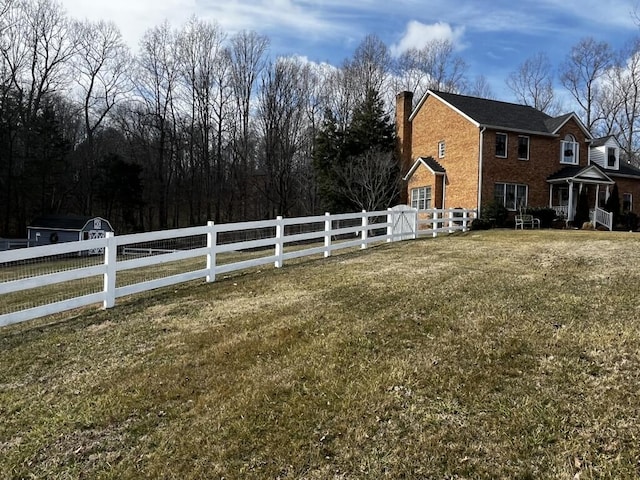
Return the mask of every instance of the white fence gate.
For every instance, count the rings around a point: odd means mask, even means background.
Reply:
[[[0,327],[101,302],[103,309],[113,307],[117,298],[198,279],[214,282],[217,275],[268,264],[279,268],[288,260],[313,255],[328,257],[335,251],[348,248],[365,248],[372,243],[391,242],[427,235],[467,230],[469,221],[475,217],[475,212],[467,210],[415,210],[403,205],[389,210],[296,218],[278,218],[274,220],[221,224],[209,222],[206,226],[119,236],[107,233],[107,237],[0,252]]]
[[[394,241],[408,240],[416,238],[417,222],[417,209],[414,209],[406,205],[397,205],[391,209],[392,231]]]

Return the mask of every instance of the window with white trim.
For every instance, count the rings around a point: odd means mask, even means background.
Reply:
[[[564,139],[561,143],[560,156],[560,163],[569,164],[579,164],[579,145],[576,141],[574,136],[570,134],[567,134]]]
[[[440,141],[438,144],[438,157],[440,158],[444,158],[445,156],[445,141]]]
[[[518,159],[523,160],[529,160],[529,136],[518,136]]]
[[[524,184],[496,183],[494,193],[494,199],[496,203],[503,206],[511,211],[516,211],[520,208],[527,206],[528,186]]]
[[[622,211],[624,212],[628,212],[632,211],[632,206],[633,208],[632,201],[632,194],[630,193],[623,193],[622,204]]]
[[[607,147],[607,167],[612,168],[616,168],[617,166],[617,149],[614,147]]]
[[[423,210],[430,209],[432,200],[431,193],[431,189],[430,185],[425,187],[422,187],[411,189],[411,207],[419,210]]]
[[[507,144],[508,138],[507,134],[501,133],[496,133],[496,138],[495,153],[496,157],[503,158],[507,158]]]

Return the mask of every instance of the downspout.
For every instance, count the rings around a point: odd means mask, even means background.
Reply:
[[[442,209],[446,209],[446,175],[445,173],[442,177],[443,186],[442,193]]]
[[[484,133],[487,128],[483,126],[480,130],[479,139],[479,160],[478,183],[477,206],[477,218],[480,218],[481,214],[482,191],[483,169],[483,153]]]

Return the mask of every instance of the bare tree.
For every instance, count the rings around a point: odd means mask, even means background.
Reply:
[[[136,81],[139,105],[137,113],[142,119],[141,126],[147,127],[144,140],[147,145],[146,154],[148,158],[146,165],[152,204],[157,207],[158,226],[165,229],[168,225],[169,215],[169,196],[174,169],[174,141],[176,137],[175,98],[179,73],[176,46],[176,34],[166,22],[146,32],[140,45],[141,51],[137,58]]]
[[[598,93],[598,81],[611,66],[613,59],[613,53],[608,43],[595,41],[591,36],[583,39],[572,48],[561,68],[560,79],[563,85],[572,95],[584,111],[585,124],[589,130],[592,130],[597,119],[593,114],[593,104]]]
[[[487,79],[484,75],[477,76],[472,84],[470,84],[467,90],[467,94],[481,98],[492,99],[494,98],[494,94],[489,83]]]
[[[398,164],[392,152],[386,152],[376,148],[371,148],[356,158],[337,166],[335,172],[339,182],[340,193],[361,210],[374,211],[388,208],[397,197],[400,189],[400,182],[392,179],[399,180],[398,171]]]
[[[189,198],[190,222],[194,224],[203,220],[201,209],[203,200],[207,219],[213,218],[213,204],[220,206],[219,193],[213,191],[218,179],[214,179],[214,159],[221,160],[216,157],[212,158],[215,126],[213,117],[215,96],[219,90],[216,82],[221,78],[217,76],[218,65],[224,62],[222,45],[224,37],[218,25],[198,20],[194,17],[181,30],[178,42],[180,65],[185,92],[185,101],[188,111],[187,115],[189,124],[187,133],[189,138],[188,157],[190,176]],[[215,218],[219,222],[220,210],[218,206]]]
[[[94,139],[95,133],[102,125],[119,101],[123,100],[130,88],[130,76],[131,60],[128,48],[125,44],[119,30],[115,24],[102,21],[94,22],[77,22],[75,27],[78,40],[78,46],[73,64],[75,73],[74,78],[79,91],[85,139],[78,168],[80,174],[78,179],[79,183],[78,193],[82,204],[81,210],[88,215],[92,212],[93,194],[93,187],[97,164],[103,155],[97,151]]]
[[[433,40],[420,49],[413,48],[401,54],[396,61],[395,69],[397,77],[396,91],[405,90],[414,91],[414,97],[417,102],[428,89],[457,93],[465,90],[467,65],[461,57],[455,54],[454,44],[449,40]]]
[[[8,10],[7,14],[11,17],[7,21],[4,34],[10,40],[2,52],[10,77],[11,87],[18,91],[24,107],[25,121],[29,122],[38,110],[45,95],[50,93],[63,91],[69,79],[70,61],[76,51],[77,39],[62,7],[54,0],[35,0],[31,2],[18,2],[16,8]]]
[[[234,139],[234,160],[233,171],[235,187],[234,191],[240,196],[241,216],[247,219],[250,199],[249,183],[252,172],[255,167],[254,162],[255,137],[252,141],[251,120],[251,106],[257,81],[266,64],[266,55],[269,45],[267,37],[260,35],[255,32],[243,31],[232,37],[230,42],[229,57],[231,61],[231,69],[232,83],[236,105],[236,130],[233,135]]]
[[[385,84],[391,67],[391,58],[387,46],[374,34],[370,34],[365,37],[355,50],[353,58],[346,60],[343,66],[348,84],[353,90],[353,96],[356,102],[363,101],[367,91],[372,90],[380,92]]]
[[[8,149],[2,153],[3,176],[9,180],[2,200],[5,210],[5,218],[14,218],[16,224],[23,225],[31,215],[45,213],[43,209],[47,208],[43,193],[38,200],[28,193],[38,188],[49,188],[54,162],[51,161],[54,150],[47,142],[62,141],[62,134],[57,130],[59,118],[55,109],[55,105],[68,86],[71,57],[75,54],[76,42],[73,31],[62,7],[53,0],[34,0],[3,4],[2,25],[1,55],[3,110],[8,109],[12,114],[8,124],[3,126],[8,136]],[[65,149],[59,148],[55,156],[59,159]],[[43,130],[48,127],[52,129],[45,136]]]
[[[625,155],[628,160],[636,163],[640,149],[640,140],[638,136],[640,130],[640,39],[635,42],[621,52],[620,56],[613,67],[608,70],[604,81],[606,86],[603,90],[606,94],[598,96],[598,107],[604,122],[607,127],[608,133],[617,135]]]
[[[309,97],[308,84],[305,80],[308,75],[308,66],[295,58],[279,58],[266,72],[263,78],[259,98],[257,115],[262,139],[260,151],[261,191],[268,203],[269,208],[265,213],[270,216],[290,214],[299,194],[299,172],[305,159],[301,154],[305,134],[306,106]]]
[[[553,110],[557,108],[553,86],[553,72],[548,56],[541,52],[524,61],[517,70],[509,74],[506,80],[506,84],[512,91],[516,97],[517,101],[547,113],[556,113]]]

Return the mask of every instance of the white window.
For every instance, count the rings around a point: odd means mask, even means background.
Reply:
[[[431,208],[431,187],[419,187],[411,190],[411,207],[420,210],[425,210]]]
[[[622,210],[624,212],[628,212],[632,211],[632,206],[633,208],[632,201],[632,194],[630,193],[623,193]]]
[[[496,151],[495,156],[501,158],[507,158],[507,142],[508,138],[507,134],[501,133],[496,133],[496,145],[495,147]]]
[[[562,142],[561,140],[560,159],[560,163],[571,164],[579,164],[579,146],[572,134],[567,134]]]
[[[527,206],[528,186],[523,184],[497,183],[495,185],[494,198],[497,203],[512,211],[516,211],[520,208]]]
[[[523,160],[529,160],[529,136],[518,136],[518,159]]]
[[[440,141],[438,145],[438,154],[439,158],[444,158],[445,156],[445,141]]]

